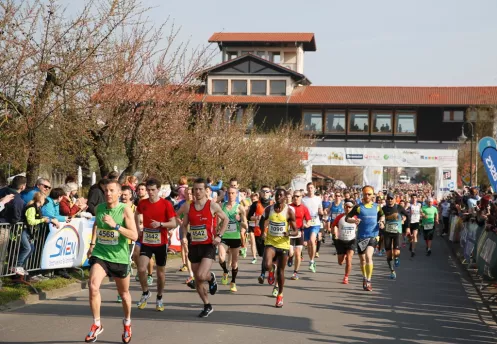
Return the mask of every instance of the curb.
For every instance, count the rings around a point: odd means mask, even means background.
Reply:
[[[75,293],[88,288],[88,281],[86,280],[84,281],[76,282],[69,285],[65,287],[48,291],[42,291],[38,294],[33,294],[29,295],[24,299],[13,301],[6,304],[0,306],[0,312],[6,312],[18,309],[29,305],[36,304],[40,302],[52,299],[56,299],[62,297]],[[107,277],[103,280],[102,285],[106,285],[114,281],[111,278]]]

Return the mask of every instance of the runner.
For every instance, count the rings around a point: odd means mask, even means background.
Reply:
[[[133,213],[134,214],[136,210],[136,207],[133,201],[133,191],[130,186],[126,185],[121,187],[121,202],[127,206],[130,207]],[[133,259],[135,244],[136,242],[129,239],[128,240],[129,249],[130,255],[130,266],[129,268],[131,273],[130,276],[131,277],[133,273],[133,270],[131,266],[131,260]],[[122,303],[122,299],[120,295],[118,293],[117,298],[117,303]],[[134,264],[138,265],[136,260]]]
[[[333,193],[330,194],[326,193],[323,196],[322,206],[324,215],[323,216],[322,220],[323,224],[324,233],[329,233],[330,231],[330,226],[331,220],[329,210],[331,203],[334,199]],[[325,236],[323,236],[323,242],[324,244],[324,240]]]
[[[248,211],[247,215],[248,223],[248,229],[251,251],[253,258],[251,264],[257,264],[257,254],[262,257],[264,249],[264,245],[262,240],[259,240],[260,244],[256,244],[256,237],[254,232],[256,225],[256,216],[249,216],[250,212],[250,209],[252,209],[252,204],[259,202],[259,194],[255,192],[250,195],[251,200],[251,204]],[[260,229],[259,234],[258,238],[260,238]],[[263,212],[264,207],[261,211]],[[261,251],[259,248],[260,245]]]
[[[134,201],[135,206],[137,207],[140,201],[144,199],[148,199],[148,196],[145,183],[139,183],[136,188],[136,193],[137,197]],[[153,283],[153,276],[154,260],[151,258],[148,266],[147,283],[150,287]],[[140,241],[136,241],[133,252],[133,260],[138,267],[138,261],[140,256],[141,246]],[[142,233],[143,229],[143,222],[141,219],[140,225],[137,229],[140,237]],[[139,274],[137,273],[135,277],[135,281],[139,281]]]
[[[99,289],[102,281],[107,275],[113,277],[118,291],[122,299],[123,313],[124,311],[122,342],[130,343],[132,337],[131,324],[131,296],[129,292],[129,272],[130,256],[128,240],[136,241],[138,236],[131,208],[119,202],[121,194],[121,187],[117,181],[110,181],[104,188],[106,203],[102,203],[96,206],[95,212],[96,216],[89,248],[87,255],[91,266],[89,280],[89,301],[94,320],[90,330],[85,338],[85,342],[95,342],[104,329],[101,323],[100,317],[101,297]]]
[[[188,243],[184,244],[182,240],[183,234],[181,230],[179,230],[179,234],[181,245],[182,265],[179,270],[180,272],[184,272],[188,271],[189,277],[186,279],[185,284],[192,289],[196,289],[195,286],[195,281],[192,269],[191,267],[191,263],[188,258]],[[177,220],[178,224],[181,226],[182,222],[186,212],[189,208],[182,205],[186,203],[189,205],[193,201],[192,188],[188,188],[187,199],[182,200],[178,203]],[[189,232],[187,235],[187,242],[191,242],[191,236]]]
[[[433,206],[433,198],[427,198],[427,205],[421,208],[421,214],[423,230],[423,236],[426,243],[426,255],[429,256],[431,255],[431,250],[432,242],[435,230],[435,225],[438,224],[438,212],[437,208]]]
[[[299,276],[298,274],[301,262],[301,255],[304,242],[303,236],[303,232],[304,228],[308,228],[311,218],[308,208],[302,204],[302,192],[298,190],[293,193],[293,201],[291,205],[294,209],[296,221],[296,226],[298,230],[298,234],[295,236],[290,236],[290,246],[289,253],[288,266],[291,267],[295,265],[293,274],[291,278],[293,280],[299,280]],[[295,256],[295,263],[293,261]]]
[[[418,240],[418,233],[421,211],[421,203],[419,203],[416,194],[411,194],[411,200],[409,208],[410,212],[410,224],[409,228],[406,233],[410,240],[410,244],[409,249],[411,252],[411,257],[415,257],[415,251]]]
[[[321,223],[319,217],[323,215],[322,202],[320,197],[314,195],[315,191],[315,186],[311,183],[307,183],[307,196],[303,198],[302,202],[309,210],[312,219],[310,227],[304,229],[304,239],[307,243],[307,247],[310,260],[309,264],[309,268],[314,274],[316,271],[316,264],[314,260],[316,253],[316,241],[318,234],[320,231],[320,225]]]
[[[182,206],[187,208],[185,217],[181,227],[183,234],[183,243],[188,244],[187,233],[191,233],[191,242],[188,247],[189,252],[188,257],[191,262],[195,280],[196,290],[204,304],[204,308],[199,315],[199,317],[208,317],[213,311],[213,307],[209,302],[204,282],[208,281],[210,294],[213,295],[217,292],[217,283],[215,274],[210,271],[211,267],[216,255],[216,247],[221,243],[221,238],[227,229],[228,223],[228,218],[217,203],[207,199],[206,190],[206,183],[204,179],[201,178],[194,180],[193,191],[196,200],[190,204],[186,204]],[[217,234],[214,222],[216,215],[221,221],[219,231]]]
[[[402,223],[402,238],[401,247],[404,248],[406,247],[406,244],[408,240],[407,233],[407,229],[408,225],[404,218],[403,220]],[[410,214],[410,204],[408,203],[403,199],[401,199],[398,204],[403,208],[404,208],[407,213]]]
[[[161,184],[157,179],[152,178],[147,180],[146,184],[146,188],[149,198],[141,201],[138,205],[135,216],[137,226],[143,219],[143,233],[140,239],[141,245],[141,250],[139,259],[138,270],[142,292],[142,295],[138,304],[138,309],[144,309],[151,294],[148,288],[147,279],[147,268],[152,255],[155,255],[157,268],[157,282],[156,311],[163,311],[164,307],[162,298],[165,282],[165,269],[167,258],[167,252],[169,237],[169,230],[173,229],[177,226],[175,213],[172,204],[168,201],[159,197],[159,192]]]
[[[386,199],[387,205],[382,208],[386,220],[384,237],[384,241],[387,257],[387,262],[391,272],[390,279],[396,279],[396,273],[394,267],[398,267],[400,264],[400,243],[402,231],[402,225],[403,221],[407,224],[407,228],[409,228],[410,221],[410,217],[404,208],[395,203],[395,195],[391,192],[387,194]],[[394,261],[394,265],[392,265],[392,260]]]
[[[298,234],[295,221],[295,215],[288,205],[285,204],[286,198],[286,191],[280,188],[275,191],[275,197],[276,203],[266,208],[260,222],[264,228],[269,228],[264,232],[265,240],[265,245],[264,258],[266,269],[270,271],[268,278],[268,282],[271,286],[275,282],[273,261],[276,257],[276,269],[278,288],[279,288],[275,306],[280,309],[283,305],[283,294],[285,277],[284,276],[284,270],[287,264],[288,258],[288,251],[290,247],[290,235],[296,236]]]
[[[357,225],[353,223],[349,223],[345,221],[346,215],[350,212],[354,205],[353,200],[347,200],[344,205],[344,213],[337,215],[332,224],[335,239],[335,245],[337,252],[338,264],[342,265],[345,260],[346,265],[345,268],[345,274],[342,283],[345,284],[349,284],[349,277],[352,266],[352,260],[356,244],[356,235]]]
[[[372,186],[367,185],[362,188],[362,200],[361,204],[355,205],[351,211],[346,216],[345,222],[354,223],[358,225],[357,240],[357,248],[360,259],[361,269],[363,276],[363,290],[372,291],[372,285],[371,280],[373,272],[373,256],[374,248],[377,243],[377,237],[379,233],[379,229],[384,229],[385,219],[382,209],[378,204],[373,202],[374,196],[374,190]]]
[[[237,292],[236,283],[236,279],[238,271],[238,259],[239,249],[241,245],[241,228],[247,228],[246,214],[245,209],[241,203],[236,203],[237,191],[235,188],[230,187],[228,190],[228,202],[223,202],[222,209],[228,218],[228,227],[221,239],[221,245],[219,245],[219,263],[223,271],[223,276],[220,282],[224,285],[228,285],[229,272],[226,265],[226,257],[227,251],[231,256],[232,277],[230,287],[230,292]]]

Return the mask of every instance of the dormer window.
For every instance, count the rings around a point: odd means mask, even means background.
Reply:
[[[286,95],[286,81],[284,80],[271,80],[270,83],[270,95]]]
[[[227,95],[228,93],[228,80],[212,80],[212,94],[215,95]]]
[[[277,64],[281,63],[281,56],[280,52],[271,52],[270,55],[271,57],[270,61]]]
[[[251,95],[264,95],[264,97],[267,93],[267,84],[266,80],[252,80],[251,83]]]
[[[234,59],[238,57],[238,52],[236,51],[229,51],[228,50],[227,55],[228,60],[230,60]]]
[[[234,95],[247,95],[247,80],[232,80],[231,83],[231,94]]]

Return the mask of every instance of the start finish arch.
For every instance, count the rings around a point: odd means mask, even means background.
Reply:
[[[329,166],[354,166],[363,167],[363,183],[371,185],[377,190],[383,187],[383,167],[420,167],[436,168],[434,191],[435,191],[435,197],[439,199],[457,187],[457,171],[458,151],[449,149],[407,149],[385,148],[343,148],[321,147],[312,147],[302,154],[302,159],[306,169],[305,174],[298,177],[292,182],[292,188],[305,188],[305,183],[312,181],[312,165]]]

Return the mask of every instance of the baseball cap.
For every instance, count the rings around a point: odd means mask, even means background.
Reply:
[[[392,192],[388,192],[386,197],[389,198],[390,198],[394,199],[395,197],[393,193]]]

